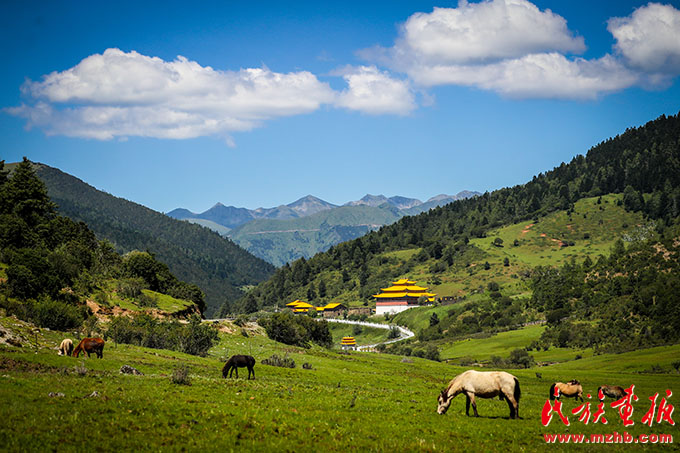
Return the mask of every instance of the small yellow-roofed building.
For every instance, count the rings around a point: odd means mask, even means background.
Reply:
[[[437,294],[429,293],[427,288],[416,285],[416,282],[406,279],[401,279],[396,281],[392,282],[392,286],[387,288],[381,288],[381,293],[372,296],[376,299],[376,315],[387,313],[397,313],[419,305],[419,299],[424,298],[427,303],[433,303]]]
[[[354,337],[350,336],[346,336],[342,338],[341,342],[341,346],[343,350],[352,349],[356,349],[356,341]]]
[[[299,300],[297,300],[287,304],[285,306],[292,309],[294,313],[307,313],[310,308],[315,308],[314,306],[306,302]]]
[[[341,303],[329,303],[323,307],[323,316],[329,318],[335,318],[341,316],[342,312],[347,310],[347,306]]]

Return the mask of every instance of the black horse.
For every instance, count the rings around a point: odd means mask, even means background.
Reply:
[[[248,379],[250,379],[251,372],[254,380],[255,376],[254,370],[255,360],[252,356],[244,355],[233,355],[225,364],[222,370],[223,378],[231,377],[234,370],[236,370],[236,378],[238,378],[238,367],[248,367]]]

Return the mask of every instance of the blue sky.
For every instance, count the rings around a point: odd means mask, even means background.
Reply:
[[[369,193],[426,198],[442,193],[454,194],[462,190],[490,190],[526,182],[537,173],[551,169],[605,139],[664,114],[680,112],[680,3],[495,0],[480,2],[195,2],[48,2],[8,1],[0,3],[0,54],[4,63],[0,78],[0,157],[11,163],[24,157],[60,168],[102,190],[164,212],[180,206],[200,213],[217,202],[250,208],[277,206],[311,193],[337,205]]]

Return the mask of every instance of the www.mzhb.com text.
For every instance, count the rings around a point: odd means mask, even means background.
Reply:
[[[673,443],[673,436],[670,434],[641,434],[637,437],[626,432],[622,434],[615,432],[610,434],[593,434],[589,435],[581,434],[544,434],[545,443],[576,443],[574,444],[587,443],[620,444],[648,444],[669,444]]]

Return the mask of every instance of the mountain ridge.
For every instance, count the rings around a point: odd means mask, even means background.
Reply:
[[[242,288],[262,281],[270,275],[274,267],[252,255],[226,238],[206,228],[186,222],[182,222],[138,204],[99,190],[78,178],[45,164],[35,163],[37,175],[47,186],[49,196],[57,205],[60,213],[76,221],[84,221],[98,237],[109,240],[119,252],[124,253],[134,250],[148,251],[154,254],[170,268],[171,272],[184,281],[198,285],[206,293],[206,315],[211,316],[226,299],[236,299],[243,294]]]
[[[462,198],[481,195],[477,192],[463,191],[456,195],[441,194],[429,199],[424,203],[418,199],[399,196],[390,197],[367,194],[359,200],[348,202],[340,206],[332,204],[312,195],[308,195],[288,204],[273,208],[259,208],[252,210],[217,203],[207,211],[198,214],[182,208],[170,211],[167,216],[202,225],[230,238],[239,245],[258,257],[278,266],[302,257],[308,258],[340,242],[358,237],[382,226],[391,224],[406,215],[413,215]]]

